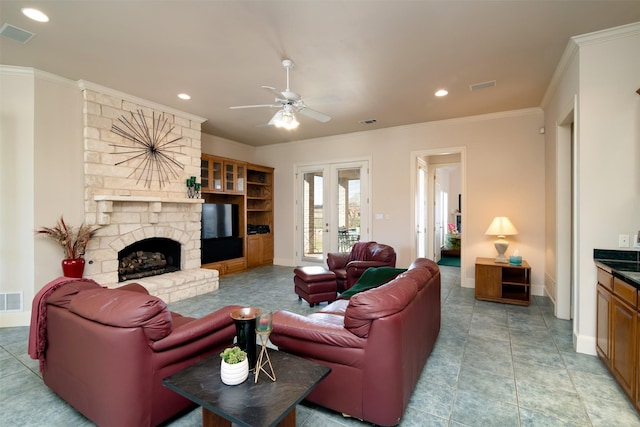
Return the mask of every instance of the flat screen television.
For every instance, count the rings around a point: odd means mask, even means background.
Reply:
[[[202,239],[211,239],[231,237],[237,237],[239,233],[238,221],[239,215],[238,205],[232,204],[224,204],[204,203],[202,210],[202,220],[201,235]]]

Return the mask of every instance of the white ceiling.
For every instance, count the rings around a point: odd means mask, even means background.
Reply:
[[[1,0],[0,5],[0,25],[8,23],[36,34],[26,45],[0,36],[0,64],[32,67],[75,80],[86,80],[206,118],[202,131],[254,146],[430,121],[539,106],[570,37],[640,21],[640,0],[626,1],[607,0],[413,1],[190,1],[77,1],[67,0],[27,1]],[[273,96],[262,85],[285,89],[286,75],[280,60],[292,58],[291,89],[306,97],[339,96],[341,103],[309,106],[332,116],[332,120],[324,124],[300,115],[301,126],[293,132],[265,126],[276,110],[270,108],[229,110],[233,105],[273,103]],[[50,16],[50,23],[37,23],[21,15],[21,7],[38,7]],[[496,80],[496,87],[471,92],[469,85]],[[446,98],[436,98],[433,93],[442,86],[450,91]],[[193,98],[187,102],[177,98],[179,92],[188,92]],[[363,125],[360,120],[377,119],[377,124]]]

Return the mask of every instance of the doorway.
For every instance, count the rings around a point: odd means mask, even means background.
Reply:
[[[357,241],[369,239],[369,173],[368,160],[351,162],[309,165],[296,167],[296,246],[296,262],[300,265],[315,265],[324,263],[329,252],[348,252]]]
[[[457,147],[449,149],[441,149],[411,152],[412,178],[411,186],[413,221],[413,239],[412,256],[428,258],[438,262],[441,256],[443,248],[447,247],[447,239],[453,234],[449,230],[449,226],[458,229],[463,227],[462,211],[465,198],[465,147]],[[457,254],[460,266],[464,265],[464,238],[451,241],[458,245]]]
[[[575,279],[576,275],[577,257],[575,253],[575,241],[577,220],[575,211],[576,185],[576,172],[574,167],[577,156],[577,144],[574,130],[576,103],[574,99],[574,106],[556,127],[556,222],[556,245],[555,249],[556,257],[556,283],[551,296],[555,302],[554,315],[561,319],[574,319],[574,305],[579,291]]]

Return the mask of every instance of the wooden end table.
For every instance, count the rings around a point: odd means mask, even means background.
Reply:
[[[529,306],[531,297],[531,268],[527,262],[523,260],[521,265],[514,265],[507,263],[496,263],[493,258],[477,258],[475,266],[475,295],[476,299],[481,300]]]

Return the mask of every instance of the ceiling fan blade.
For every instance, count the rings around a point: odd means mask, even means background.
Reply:
[[[229,109],[239,109],[252,108],[267,107],[274,108],[278,108],[281,106],[270,104],[257,104],[255,105],[233,106],[229,107]]]
[[[270,91],[275,96],[277,100],[286,100],[286,98],[282,92],[280,92],[274,88],[273,87],[265,86],[260,86],[264,89],[266,89]]]
[[[282,120],[283,112],[283,110],[278,110],[280,111],[276,112],[269,122],[266,124],[271,125],[275,125],[275,123]]]
[[[298,113],[302,114],[319,121],[325,123],[332,119],[331,118],[331,117],[325,114],[315,110],[311,109],[310,109],[305,106],[297,110]]]
[[[338,96],[330,95],[329,96],[306,98],[302,99],[304,103],[315,104],[334,104],[339,103],[342,101],[341,100]]]

